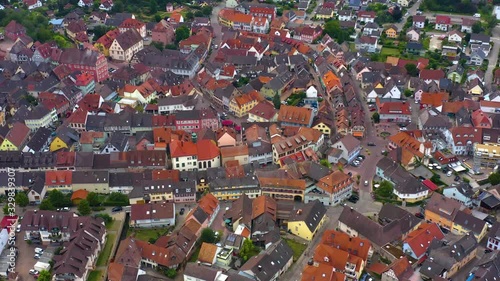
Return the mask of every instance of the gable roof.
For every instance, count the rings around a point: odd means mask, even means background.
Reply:
[[[295,212],[291,215],[288,221],[291,222],[296,221],[300,222],[304,222],[306,226],[311,232],[315,231],[325,215],[326,215],[326,207],[318,200],[314,200],[316,201],[309,202],[303,205],[303,207]]]
[[[438,193],[434,193],[428,202],[425,210],[436,214],[441,217],[451,221],[453,220],[460,209],[461,209],[462,205],[461,203],[452,199],[446,197]]]
[[[444,239],[444,235],[437,224],[433,223],[428,223],[424,222],[415,230],[409,233],[407,237],[405,238],[404,243],[407,243],[414,253],[416,257],[420,257],[425,254],[429,246],[433,240],[440,240]]]

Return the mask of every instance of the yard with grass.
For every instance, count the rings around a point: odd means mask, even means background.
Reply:
[[[384,56],[394,56],[398,57],[400,54],[400,53],[399,49],[396,48],[382,47],[381,51],[381,55]]]
[[[99,281],[101,276],[102,272],[98,270],[93,270],[95,271],[91,271],[88,277],[87,281]]]
[[[115,241],[115,234],[107,234],[105,247],[104,248],[102,252],[100,254],[97,261],[97,266],[106,266],[110,257],[112,248]]]
[[[170,227],[166,227],[168,228],[145,229],[135,229],[129,228],[127,232],[127,237],[133,234],[135,238],[136,239],[144,241],[148,241],[148,242],[153,239],[155,240],[162,236],[166,234],[173,228]]]
[[[307,247],[307,244],[303,244],[293,240],[289,239],[284,239],[285,241],[288,245],[293,251],[293,260],[294,262],[298,260],[299,258],[303,253]]]

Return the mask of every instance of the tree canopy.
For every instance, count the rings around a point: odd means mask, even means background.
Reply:
[[[408,74],[409,75],[413,77],[417,77],[419,74],[419,70],[415,64],[411,63],[405,65],[405,68]]]
[[[500,184],[500,173],[493,173],[488,176],[488,181],[489,181],[491,185],[495,185]]]
[[[200,240],[201,243],[204,243],[203,242],[212,244],[215,243],[217,238],[215,233],[216,232],[209,228],[204,228],[201,233]]]
[[[355,31],[351,28],[345,29],[347,28],[342,28],[340,25],[340,21],[332,19],[325,23],[324,30],[324,34],[328,34],[331,38],[336,40],[339,44],[341,44],[345,41],[349,40],[350,34],[351,36],[354,32]]]
[[[188,38],[190,35],[190,31],[188,27],[186,26],[181,26],[177,28],[175,32],[176,43],[178,43],[183,40]]]
[[[377,195],[384,198],[391,198],[393,195],[393,191],[394,189],[392,183],[391,183],[388,181],[383,181],[379,184],[381,185],[374,191],[376,195]]]
[[[84,200],[81,200],[77,208],[78,211],[80,215],[85,216],[87,216],[91,214],[91,209],[89,203],[86,199],[82,199]]]
[[[26,207],[29,203],[29,199],[25,192],[20,192],[16,194],[15,200],[16,204],[20,206],[21,207]]]
[[[42,272],[41,270],[37,279],[39,281],[50,281],[52,280],[52,276],[50,272],[46,270],[42,270]]]

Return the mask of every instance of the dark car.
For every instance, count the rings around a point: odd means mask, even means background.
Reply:
[[[354,195],[351,195],[348,199],[349,202],[353,203],[357,203],[359,201],[359,197],[353,194]]]
[[[415,215],[417,218],[424,219],[425,218],[423,214],[419,212],[415,213]]]
[[[123,210],[123,208],[119,206],[117,207],[112,208],[112,212],[119,212]]]
[[[371,146],[376,146],[376,144],[372,142],[368,142],[368,144],[366,145]]]
[[[455,176],[454,181],[460,181],[461,177],[460,179],[460,176],[456,175],[458,176]]]
[[[179,214],[182,215],[185,213],[185,208],[181,208]]]

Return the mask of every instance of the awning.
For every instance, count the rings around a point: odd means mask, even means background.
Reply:
[[[431,181],[432,180],[427,179],[422,182],[422,183],[432,191],[436,191],[438,188],[438,186]]]

